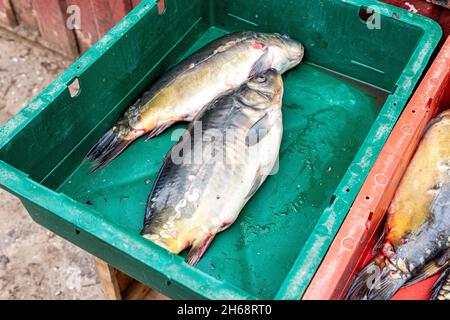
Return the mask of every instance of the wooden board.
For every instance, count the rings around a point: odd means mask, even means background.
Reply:
[[[137,6],[142,0],[133,0],[131,1],[132,3],[133,8]]]
[[[80,29],[76,29],[75,32],[78,43],[79,48],[82,54],[86,51],[94,44],[100,39],[100,35],[98,31],[96,19],[93,16],[93,9],[92,5],[91,0],[72,0],[71,3],[80,7]]]
[[[132,8],[131,1],[127,0],[112,0],[108,1],[96,0],[90,0],[92,4],[93,8],[93,14],[96,18],[97,22],[98,30],[101,36],[105,34],[127,14]]]
[[[66,11],[67,7],[65,0],[32,0],[32,4],[38,23],[40,34],[39,41],[48,47],[66,56],[74,56],[78,55],[78,49],[74,32],[73,30],[69,30],[66,25],[67,17]]]
[[[13,0],[9,2],[12,4],[18,24],[29,30],[38,30],[38,25],[35,14],[32,4],[32,0]]]
[[[132,9],[132,4],[131,0],[112,0],[108,1],[100,0],[73,0],[69,3],[77,5],[80,7],[81,15],[81,28],[75,31],[81,52],[85,52],[113,27]]]
[[[104,296],[105,300],[168,300],[167,297],[155,291],[118,270],[114,268],[105,262],[97,258],[94,258],[98,276]]]
[[[164,12],[165,8],[165,0],[158,0],[157,6],[159,14],[162,14]],[[143,0],[131,0],[132,6],[133,8],[137,6]]]
[[[5,26],[12,27],[16,26],[17,22],[15,16],[10,0],[0,0],[0,24]]]

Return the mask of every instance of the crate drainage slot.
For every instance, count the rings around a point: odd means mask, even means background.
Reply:
[[[69,85],[68,87],[70,95],[73,98],[77,97],[80,93],[81,90],[80,85],[78,78],[75,78]]]

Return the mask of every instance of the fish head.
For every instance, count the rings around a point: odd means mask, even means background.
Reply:
[[[248,81],[247,86],[250,90],[246,93],[246,100],[252,104],[256,108],[267,108],[267,106],[276,106],[281,107],[281,101],[284,87],[282,78],[280,73],[276,69],[272,68],[262,73],[258,74],[253,77]]]
[[[286,35],[282,35],[277,33],[266,35],[269,45],[269,50],[273,59],[272,67],[278,70],[282,74],[287,71],[297,66],[303,60],[304,54],[304,46],[299,42],[293,39]]]

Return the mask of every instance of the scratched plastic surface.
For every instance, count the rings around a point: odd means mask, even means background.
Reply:
[[[229,282],[263,299],[273,298],[322,212],[330,204],[330,198],[378,114],[375,98],[356,86],[309,64],[303,64],[285,77],[285,92],[283,108],[284,124],[284,137],[280,153],[279,172],[269,178],[241,213],[239,218],[232,228],[218,235],[197,267],[217,278]],[[165,154],[177,140],[171,141],[172,133],[183,126],[179,126],[148,142],[141,139],[110,165],[96,173],[88,176],[88,166],[80,166],[59,190],[84,203],[88,203],[111,220],[133,233],[139,233],[142,227],[145,203],[158,172]],[[208,32],[192,47],[197,48],[218,35],[221,31],[214,28]]]
[[[347,213],[365,178],[408,99],[440,36],[437,26],[421,17],[402,12],[394,17],[388,6],[376,3],[382,10],[382,29],[371,31],[360,17],[361,5],[369,6],[375,2],[367,0],[327,1],[305,0],[301,1],[177,0],[166,1],[166,12],[159,16],[153,1],[144,0],[133,12],[44,92],[0,133],[0,170],[0,185],[20,196],[34,220],[155,289],[173,298],[242,299],[299,299],[308,285]],[[210,41],[226,33],[244,30],[286,33],[305,44],[305,62],[285,76],[285,92],[283,108],[284,130],[278,173],[270,177],[242,211],[238,220],[230,229],[218,235],[196,268],[185,264],[183,255],[174,256],[138,235],[142,227],[145,204],[164,156],[178,138],[185,124],[180,124],[147,143],[143,138],[132,144],[120,157],[94,175],[87,175],[89,167],[81,164],[88,150],[127,107],[165,70]],[[77,77],[82,88],[76,97],[70,97],[67,87]]]

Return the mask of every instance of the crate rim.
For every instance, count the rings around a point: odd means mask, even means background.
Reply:
[[[371,167],[377,155],[368,157],[362,152],[371,142],[369,138],[380,130],[379,118],[395,122],[397,116],[394,109],[404,106],[413,89],[412,83],[416,84],[425,67],[424,61],[428,61],[442,35],[442,30],[435,21],[374,0],[338,0],[341,2],[359,7],[377,6],[382,16],[392,17],[394,12],[400,14],[398,19],[425,31],[404,70],[412,70],[412,74],[407,76],[402,74],[397,82],[398,89],[388,97],[375,122],[367,136],[336,190],[341,191],[349,187],[355,189],[350,192],[343,193],[345,197],[337,196],[333,204],[325,210],[317,223],[304,247],[294,263],[274,299],[298,299],[302,297],[309,283],[328,249],[326,242],[330,243],[336,234]],[[57,193],[34,181],[25,173],[0,160],[0,186],[12,193],[26,198],[34,204],[53,212],[60,218],[76,226],[84,232],[88,233],[102,241],[107,240],[108,244],[145,264],[172,281],[184,284],[188,283],[190,289],[198,295],[213,299],[258,299],[250,294],[228,283],[222,282],[208,275],[200,270],[172,265],[168,268],[152,253],[157,252],[162,256],[178,258],[136,235],[131,235],[109,221],[103,218],[94,210],[78,202],[63,194]],[[45,109],[48,103],[67,90],[69,84],[105,53],[120,39],[121,35],[129,30],[149,11],[157,7],[157,0],[144,0],[89,50],[6,124],[0,130],[0,149],[4,147],[41,112]],[[102,233],[97,226],[88,221],[93,221],[104,226],[115,233]],[[140,250],[131,250],[123,243],[125,238]],[[379,140],[383,146],[391,130],[379,136]],[[190,280],[195,276],[207,283],[208,290],[196,280]],[[345,214],[338,215],[335,209],[344,208]],[[366,168],[361,166],[361,161],[367,162]],[[335,220],[330,225],[329,219]],[[396,102],[397,108],[391,106]]]

